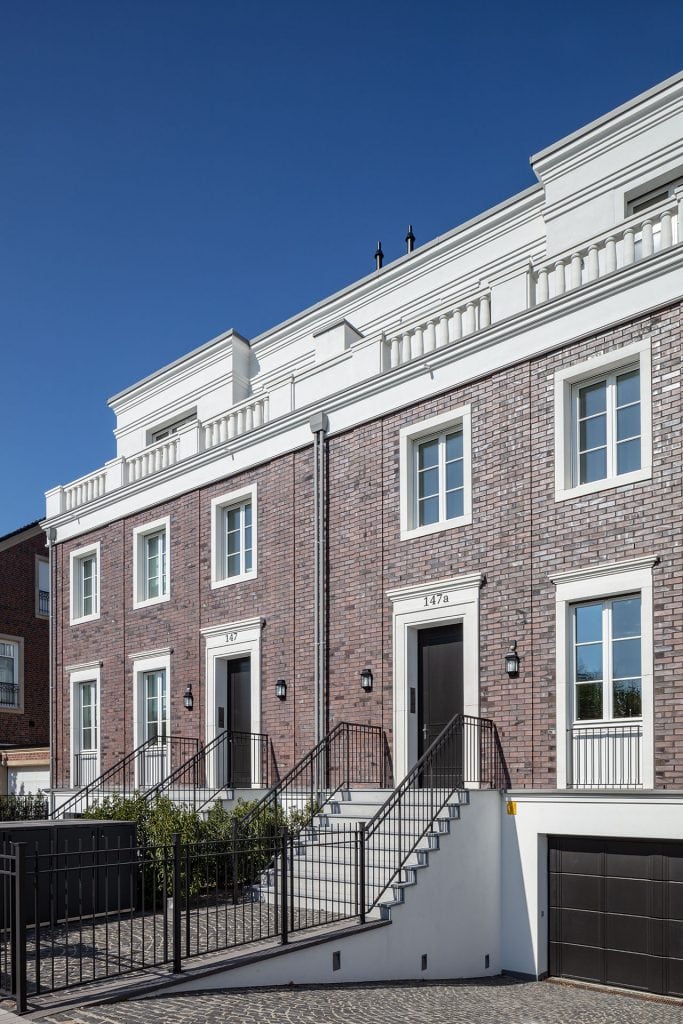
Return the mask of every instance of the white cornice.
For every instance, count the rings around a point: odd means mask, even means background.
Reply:
[[[554,574],[549,574],[548,578],[554,585],[580,582],[589,579],[594,579],[610,575],[641,571],[647,569],[652,569],[659,561],[659,556],[645,556],[637,558],[609,563],[601,563],[584,568],[571,570]]]
[[[154,657],[164,657],[172,655],[175,652],[173,647],[168,646],[129,654],[128,655],[129,660],[141,660]]]
[[[414,599],[440,592],[454,593],[467,590],[479,589],[485,580],[484,573],[476,572],[461,576],[431,581],[392,590],[386,592],[386,596],[392,604]]]
[[[103,666],[103,662],[99,660],[72,664],[64,666],[64,671],[70,673],[80,671],[99,671]]]
[[[208,638],[218,636],[230,632],[235,632],[255,630],[261,630],[265,624],[265,619],[261,617],[254,617],[249,619],[232,622],[216,624],[211,626],[202,628],[200,631],[201,635]]]

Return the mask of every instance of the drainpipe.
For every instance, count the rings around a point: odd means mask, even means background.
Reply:
[[[328,418],[323,411],[312,415],[309,424],[314,436],[313,452],[314,456],[314,640],[315,670],[314,674],[315,716],[314,738],[316,746],[326,735],[325,681],[326,671],[326,533],[325,510],[326,480],[326,434],[329,428]],[[320,778],[318,788],[322,782]]]
[[[53,677],[54,673],[53,664],[53,639],[54,607],[53,564],[53,549],[57,531],[54,527],[49,527],[47,531],[46,544],[48,548],[49,596],[48,619],[49,642],[48,646],[49,699],[49,806],[50,813],[54,810],[53,776],[53,704],[54,690]]]

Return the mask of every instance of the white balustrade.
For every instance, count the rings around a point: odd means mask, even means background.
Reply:
[[[174,435],[148,448],[126,460],[126,483],[132,483],[153,475],[171,466],[175,465],[178,460],[179,435]]]
[[[420,324],[384,336],[381,340],[382,352],[382,369],[385,371],[396,368],[421,357],[426,356],[480,330],[488,328],[491,324],[491,305],[490,290],[485,290],[461,305],[446,310]]]
[[[683,198],[677,195],[647,212],[628,219],[621,228],[588,241],[584,246],[563,253],[542,265],[530,268],[530,306],[537,306],[598,279],[675,246],[683,235]],[[484,326],[480,312],[480,329]]]
[[[258,428],[268,422],[268,399],[267,395],[261,395],[203,424],[203,445],[205,450],[212,448],[234,438]]]
[[[69,511],[75,509],[104,495],[106,488],[106,472],[102,470],[91,474],[76,481],[64,487],[63,492],[63,511]]]

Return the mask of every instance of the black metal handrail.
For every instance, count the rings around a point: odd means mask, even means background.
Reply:
[[[195,753],[200,745],[196,738],[172,736],[162,737],[150,737],[102,773],[95,779],[81,788],[64,803],[53,809],[50,818],[59,818],[82,813],[109,797],[117,796],[125,799],[137,792],[158,784],[158,774],[162,772],[162,779],[168,774],[167,767],[168,761],[185,761],[190,751]]]
[[[227,789],[261,787],[266,789],[270,785],[272,753],[269,737],[265,734],[236,731],[226,731],[221,733],[177,767],[158,784],[144,792],[145,802],[152,802],[163,795],[179,790],[183,791],[179,800],[176,792],[174,802],[199,811],[220,792]]]
[[[509,782],[496,729],[492,720],[457,714],[445,727],[374,816],[363,828],[363,843],[364,891],[359,896],[368,910],[375,906],[382,895],[401,871],[409,857],[457,790],[471,786],[483,789],[503,789]]]

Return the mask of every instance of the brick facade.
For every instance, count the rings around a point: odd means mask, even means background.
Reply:
[[[329,725],[344,719],[381,725],[392,742],[392,615],[386,592],[393,588],[483,571],[480,614],[480,712],[497,723],[513,786],[543,788],[555,786],[555,596],[549,573],[640,556],[656,555],[654,625],[656,786],[683,786],[683,712],[677,699],[675,665],[682,663],[683,509],[680,366],[683,349],[683,307],[676,305],[504,370],[330,438],[328,483],[329,581]],[[265,621],[262,637],[262,729],[270,734],[280,767],[290,766],[313,742],[313,445],[246,472],[57,546],[56,567],[59,632],[56,643],[57,694],[55,700],[57,778],[66,785],[69,751],[69,666],[101,660],[101,707],[103,768],[132,748],[132,654],[171,646],[171,732],[203,737],[205,678],[202,627],[261,616]],[[652,339],[653,479],[559,502],[554,497],[554,372],[599,353],[618,349],[646,335]],[[399,520],[399,432],[402,427],[464,405],[471,405],[473,524],[401,542]],[[258,489],[258,577],[253,580],[211,591],[210,552],[211,499],[255,482]],[[171,600],[150,608],[133,609],[133,529],[165,515],[170,515]],[[69,551],[97,540],[101,542],[101,617],[95,622],[69,626]],[[518,679],[507,678],[502,658],[511,640],[516,640],[522,661]],[[368,664],[376,681],[371,694],[361,692],[358,672]],[[182,708],[182,694],[192,682],[196,701],[191,715]],[[288,680],[287,701],[279,703],[273,691],[278,676]]]

